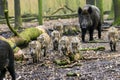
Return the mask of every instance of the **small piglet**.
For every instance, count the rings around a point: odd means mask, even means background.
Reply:
[[[61,35],[60,37],[60,32],[56,30],[54,30],[51,34],[53,46],[53,50],[58,50],[58,46],[59,42]]]
[[[41,44],[37,41],[32,41],[30,42],[28,48],[29,46],[29,52],[33,60],[33,63],[35,63],[39,62],[41,55]]]
[[[63,38],[62,36],[59,42],[59,49],[60,53],[62,53],[64,55],[69,55],[69,48],[70,42],[68,37],[67,36],[63,36]]]
[[[108,31],[108,38],[111,50],[112,51],[116,51],[116,44],[119,39],[119,34],[117,33],[119,33],[117,28],[113,27],[110,27]]]
[[[50,36],[46,33],[43,33],[36,39],[40,42],[41,46],[41,50],[44,50],[43,56],[45,57],[48,49],[49,49],[49,45],[51,40]]]

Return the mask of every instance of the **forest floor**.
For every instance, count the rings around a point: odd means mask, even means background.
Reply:
[[[95,48],[100,46],[104,46],[105,48],[105,50],[103,51],[81,51],[81,53],[87,60],[80,60],[76,62],[69,64],[71,65],[75,63],[80,64],[72,67],[64,68],[59,66],[54,63],[53,64],[53,60],[57,59],[59,57],[59,53],[57,51],[53,51],[50,49],[49,53],[46,54],[49,55],[45,58],[41,59],[42,60],[38,63],[30,64],[25,64],[17,62],[16,61],[15,67],[17,80],[120,80],[120,46],[120,42],[117,43],[117,51],[115,52],[111,52],[109,47],[109,43],[84,43],[80,42],[81,49],[82,48]],[[7,37],[8,37],[12,34],[9,31],[8,27],[4,24],[0,24],[0,32],[2,36]],[[60,20],[60,23],[74,24],[78,24],[78,20],[76,19],[62,19],[64,20]],[[44,25],[48,27],[45,28],[50,28],[54,27],[51,25],[59,23],[59,20],[50,20],[52,21],[48,21],[44,22]],[[36,22],[32,23],[23,23],[23,27],[29,27],[38,26],[38,23]],[[103,31],[102,34],[102,39],[103,41],[107,41],[106,31]],[[79,75],[72,77],[65,75],[69,72],[71,72],[79,74]],[[96,41],[97,39],[97,33],[95,30],[94,37]],[[73,35],[76,36],[78,36],[80,39],[80,35]],[[2,33],[3,31],[5,32],[4,34]],[[42,65],[45,63],[47,65]],[[88,39],[88,36],[85,38]],[[69,36],[72,38],[73,36]],[[9,34],[6,34],[7,33]]]

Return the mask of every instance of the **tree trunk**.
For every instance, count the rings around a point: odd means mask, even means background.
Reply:
[[[95,0],[86,0],[86,4],[96,5],[95,4]]]
[[[79,8],[80,2],[80,0],[76,0],[76,3]]]
[[[21,28],[22,24],[21,14],[20,1],[21,0],[14,0],[14,4],[15,16],[15,29],[17,29]]]
[[[38,19],[39,25],[42,25],[43,24],[42,17],[42,0],[38,0]]]
[[[6,0],[4,0],[3,4],[4,2],[4,13],[6,20],[8,26],[10,30],[14,33],[15,37],[12,38],[12,43],[13,41],[16,45],[20,45],[28,43],[30,40],[34,39],[40,35],[42,31],[40,30],[38,29],[40,28],[29,28],[19,34],[16,30],[13,29],[15,28],[12,28],[9,22],[8,15],[8,10],[6,9],[7,7],[5,3],[6,3]]]
[[[120,0],[113,0],[114,10],[114,24],[119,25],[120,25],[120,9],[119,11],[120,5]]]
[[[3,4],[3,0],[0,0],[0,17],[3,17],[4,15],[4,11]]]
[[[112,0],[111,7],[111,8],[108,19],[113,19],[114,17],[114,9],[113,2]]]
[[[2,0],[0,0],[0,17],[4,17],[4,1]],[[8,5],[6,0],[6,5],[7,7],[5,8],[8,8]]]
[[[103,23],[103,0],[96,0],[96,6],[100,9],[101,19]]]

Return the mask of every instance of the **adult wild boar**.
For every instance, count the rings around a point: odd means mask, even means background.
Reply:
[[[96,6],[90,5],[85,5],[83,8],[83,9],[79,7],[78,10],[79,21],[82,33],[82,41],[85,42],[85,35],[88,30],[89,32],[89,40],[92,41],[93,39],[94,28],[95,29],[99,30],[98,31],[98,38],[101,38],[101,18],[100,11]]]
[[[14,63],[14,54],[12,49],[8,43],[4,41],[0,40],[0,80],[4,80],[3,79],[5,76],[6,71],[8,70],[9,71],[12,78],[12,80],[15,80],[15,76]]]

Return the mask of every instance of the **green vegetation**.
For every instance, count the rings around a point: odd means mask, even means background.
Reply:
[[[70,26],[72,25],[68,26],[71,28],[67,29],[65,27],[65,30],[63,34],[66,35],[75,35],[79,33],[80,32],[80,28],[79,30],[77,26]]]
[[[80,74],[73,72],[69,72],[65,75],[67,76],[71,76],[72,77],[76,76],[80,76]]]
[[[25,38],[25,40],[27,43],[31,40],[36,39],[42,32],[41,30],[41,32],[36,28],[33,27],[29,28],[20,33],[20,35],[24,40]]]
[[[39,25],[42,25],[43,24],[42,11],[42,0],[38,0],[38,19]]]
[[[82,51],[87,51],[91,50],[98,51],[104,51],[105,49],[105,47],[101,46],[100,47],[94,48],[84,48],[79,50]]]
[[[15,36],[19,36],[19,35],[15,29],[10,25],[8,12],[7,5],[5,4],[6,2],[6,0],[4,0],[4,13],[7,24],[9,28],[14,34]]]
[[[79,66],[82,64],[76,64],[70,65],[71,63],[76,61],[81,60],[84,58],[81,53],[77,53],[75,54],[71,54],[67,56],[64,56],[67,58],[63,59],[56,59],[55,58],[54,63],[65,68],[66,67]]]
[[[81,7],[85,5],[85,0],[51,0],[53,1],[49,0],[43,0],[42,3],[43,1],[42,7],[43,5],[43,15],[45,15],[45,16],[50,14],[62,6],[66,5],[65,4],[70,8],[73,10],[75,10],[76,13],[77,11],[78,6],[82,6]],[[20,0],[21,6],[21,15],[30,14],[38,14],[38,0]],[[111,9],[111,1],[113,0],[103,0],[103,7],[104,11],[110,11]],[[9,15],[12,16],[14,15],[14,0],[8,0]],[[56,15],[65,14],[63,13],[65,12],[61,10],[61,11],[54,15]],[[67,14],[71,14],[72,13],[68,10],[67,9]],[[65,2],[68,1],[67,3]]]
[[[56,59],[55,61],[54,59],[54,63],[60,66],[63,66],[69,64],[69,61],[65,59],[65,60]]]
[[[116,26],[120,25],[120,17],[118,18],[117,18],[115,22],[112,24]]]

